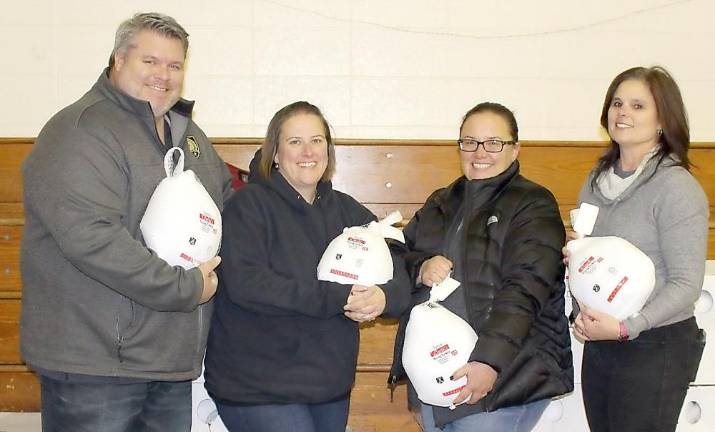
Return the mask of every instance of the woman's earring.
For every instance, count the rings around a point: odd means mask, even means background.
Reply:
[[[658,136],[661,136],[663,133],[663,129],[661,128],[657,128],[656,132]]]

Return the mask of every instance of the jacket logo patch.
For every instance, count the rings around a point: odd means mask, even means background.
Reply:
[[[497,216],[493,215],[489,217],[486,224],[488,226],[494,223],[497,223],[498,221],[498,220]]]
[[[191,136],[187,136],[186,141],[187,147],[189,151],[195,158],[199,158],[200,154],[200,148],[197,142],[196,141],[195,137]]]

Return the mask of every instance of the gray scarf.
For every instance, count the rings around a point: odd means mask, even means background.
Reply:
[[[615,174],[613,166],[600,174],[597,180],[597,184],[600,191],[605,198],[612,200],[616,198],[631,185],[642,172],[649,160],[656,154],[660,147],[661,146],[657,145],[647,153],[646,153],[636,170],[633,174],[625,178],[622,178]]]

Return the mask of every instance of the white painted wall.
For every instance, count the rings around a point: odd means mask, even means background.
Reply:
[[[629,66],[659,64],[669,68],[680,84],[690,113],[693,140],[715,141],[712,103],[715,99],[715,3],[711,0],[543,0],[539,1],[473,0],[31,0],[15,1],[3,0],[0,28],[0,136],[35,136],[49,116],[87,91],[106,64],[118,23],[136,11],[158,10],[176,17],[192,35],[184,96],[196,100],[196,118],[210,136],[263,136],[268,121],[277,108],[300,98],[321,105],[341,138],[454,138],[462,114],[473,105],[484,100],[500,101],[516,111],[523,139],[601,140],[598,119],[605,89],[615,75]]]

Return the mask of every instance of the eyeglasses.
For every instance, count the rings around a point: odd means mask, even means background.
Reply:
[[[457,142],[461,151],[468,152],[474,152],[478,150],[479,145],[482,145],[485,151],[489,153],[500,153],[503,149],[504,145],[512,145],[516,144],[516,141],[505,141],[497,139],[491,139],[483,141],[480,141],[472,139],[458,139]]]

